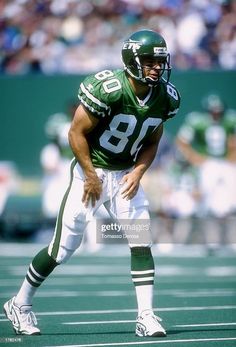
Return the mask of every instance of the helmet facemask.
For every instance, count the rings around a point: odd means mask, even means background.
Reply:
[[[171,69],[169,61],[170,60],[170,56],[168,53],[167,55],[164,59],[164,57],[159,58],[155,56],[155,61],[158,63],[159,67],[158,69],[153,66],[144,63],[144,61],[148,59],[146,57],[142,57],[139,59],[141,68],[142,70],[142,79],[145,81],[143,82],[153,86],[157,85],[160,81],[161,79],[165,79],[167,82],[169,81]],[[145,76],[144,69],[147,70],[156,70],[157,74],[157,77],[155,78],[149,75],[150,76]],[[153,60],[153,57],[150,57],[150,61]]]

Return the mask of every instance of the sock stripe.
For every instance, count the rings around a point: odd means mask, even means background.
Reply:
[[[152,270],[136,271],[131,271],[132,280],[135,286],[139,285],[143,285],[154,284],[154,279],[155,273],[154,269],[150,269]]]
[[[149,285],[153,286],[154,282],[155,270],[154,261],[152,256],[151,249],[148,247],[135,247],[131,248],[131,275],[133,283],[136,286],[142,286],[147,287],[147,285]],[[140,306],[140,301],[144,300],[142,299],[138,300]]]
[[[144,278],[132,278],[133,282],[135,283],[140,282],[153,281],[154,279],[154,277],[148,277]]]
[[[142,286],[153,285],[154,284],[154,280],[150,281],[142,282],[138,282],[134,283],[135,288],[136,287],[138,286]]]
[[[154,274],[155,270],[153,269],[149,270],[139,271],[131,271],[131,275],[134,276],[144,275],[149,274]]]
[[[28,277],[31,281],[32,282],[36,284],[37,285],[38,284],[39,286],[42,282],[43,281],[39,281],[34,278],[30,273],[28,270],[27,275]]]
[[[132,278],[133,280],[140,279],[144,279],[145,280],[147,278],[154,278],[154,274],[146,274],[148,275],[143,275],[141,276],[137,275],[133,275]]]
[[[30,264],[29,269],[26,276],[27,281],[33,286],[36,287],[40,286],[43,281],[44,281],[45,277],[38,274],[36,270],[34,268],[32,264]]]
[[[41,285],[38,283],[36,283],[33,281],[31,279],[28,275],[28,272],[26,275],[26,279],[31,286],[35,287],[39,287]]]
[[[31,274],[36,280],[41,281],[45,280],[46,277],[39,274],[34,268],[32,264],[30,264],[29,269],[29,270]]]

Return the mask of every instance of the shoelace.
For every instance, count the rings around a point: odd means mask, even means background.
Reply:
[[[152,313],[149,313],[144,316],[150,316],[150,318],[152,318],[157,321],[160,322],[163,320],[158,316],[156,316],[156,315]],[[145,317],[141,316],[139,317],[143,319]]]
[[[35,314],[31,311],[29,312],[28,313],[26,317],[27,324],[31,325],[34,324],[32,325],[37,325],[37,320]]]
[[[159,316],[153,315],[153,319],[157,321],[157,322],[161,322],[162,320]]]

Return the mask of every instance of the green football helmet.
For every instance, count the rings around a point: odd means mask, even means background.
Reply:
[[[204,99],[203,97],[202,103],[203,107],[207,112],[212,113],[216,113],[223,114],[225,110],[226,107],[224,102],[220,96],[218,94],[214,93],[209,93]]]
[[[167,46],[165,41],[163,37],[155,31],[149,30],[141,30],[134,33],[124,41],[122,49],[122,58],[125,69],[131,77],[143,83],[150,85],[157,85],[165,72],[166,72],[165,78],[168,83],[171,71],[170,60],[170,56],[167,50]],[[150,77],[145,77],[143,71],[144,65],[142,65],[142,60],[145,58],[149,58],[157,60],[161,62],[161,69],[158,78],[154,79]]]
[[[48,138],[53,141],[58,140],[58,138],[60,134],[60,130],[61,126],[68,122],[68,118],[66,114],[62,113],[56,113],[51,115],[50,116],[45,125],[45,132]]]

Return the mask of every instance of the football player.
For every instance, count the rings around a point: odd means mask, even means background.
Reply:
[[[182,126],[181,126],[177,135],[177,144],[187,161],[194,165],[198,166],[210,158],[225,158],[235,162],[235,147],[232,146],[235,142],[236,122],[236,114],[235,110],[229,109],[226,108],[225,104],[219,95],[215,93],[211,93],[202,99],[203,112],[198,112],[194,111],[188,114]]]
[[[142,238],[137,244],[128,239],[131,252],[131,274],[137,298],[138,312],[136,331],[137,336],[166,336],[166,332],[160,323],[160,319],[153,312],[154,263],[151,251],[151,236],[149,224],[148,202],[140,184],[141,178],[154,159],[163,131],[164,122],[178,113],[180,98],[178,91],[169,81],[171,69],[170,58],[164,38],[156,32],[149,30],[141,30],[134,33],[123,42],[122,53],[124,70],[104,70],[88,77],[81,83],[79,91],[80,104],[75,113],[69,133],[69,142],[75,157],[71,163],[69,185],[62,200],[53,238],[48,247],[41,250],[33,259],[19,292],[4,305],[5,314],[11,322],[16,333],[31,335],[40,333],[35,316],[31,310],[32,300],[38,288],[54,269],[58,265],[66,262],[80,245],[86,225],[99,206],[104,205],[112,218],[121,223],[128,220],[132,224],[144,223],[149,226],[142,229]]]
[[[236,169],[236,114],[235,110],[227,108],[221,97],[216,93],[210,93],[202,99],[203,112],[198,112],[194,111],[188,114],[177,135],[177,145],[186,161],[194,167],[196,172],[198,184],[198,212],[201,217],[202,229],[206,231],[203,236],[210,253],[218,248],[219,243],[226,242],[232,243],[232,240],[227,240],[227,236],[232,228],[231,223],[235,219],[229,218],[227,222],[224,218],[233,216],[236,210],[236,185],[235,181]],[[224,221],[220,223],[220,219]]]

